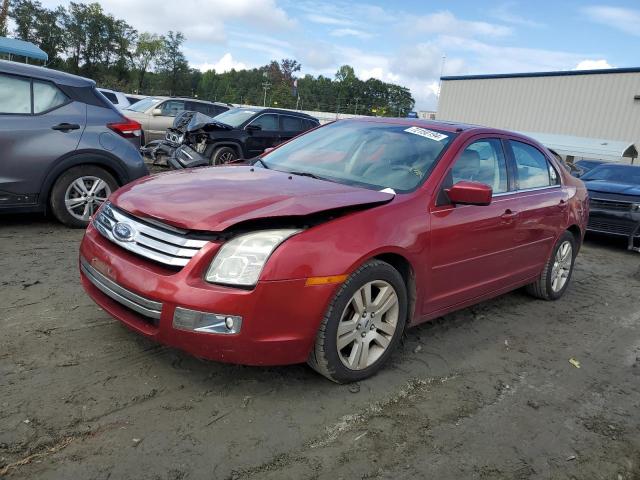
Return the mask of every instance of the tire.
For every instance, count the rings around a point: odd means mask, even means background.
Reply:
[[[577,243],[573,233],[566,231],[560,236],[553,249],[551,255],[538,279],[533,283],[527,286],[526,289],[529,294],[537,298],[547,300],[556,300],[562,297],[566,290],[570,282],[574,267],[577,250]],[[563,254],[559,251],[565,248],[568,244],[571,249],[562,261]],[[554,283],[554,281],[564,276],[564,283]]]
[[[307,363],[320,374],[337,383],[347,383],[362,380],[376,374],[386,362],[397,346],[402,336],[406,324],[407,310],[407,291],[405,283],[399,272],[387,263],[377,260],[372,260],[359,267],[341,286],[331,302],[319,328],[314,346]],[[367,285],[371,285],[369,312],[361,294]],[[338,335],[339,325],[341,331],[340,342],[343,346],[339,350]],[[396,303],[389,307],[390,299],[394,293]],[[357,297],[363,303],[356,309],[358,302]],[[386,311],[380,314],[383,307],[387,307]],[[362,356],[366,346],[366,356]]]
[[[238,159],[239,157],[236,150],[230,147],[220,147],[215,149],[210,159],[210,165],[221,165],[229,163]]]
[[[52,188],[50,199],[51,208],[54,215],[60,222],[71,228],[86,228],[90,218],[104,200],[118,188],[118,183],[112,175],[102,168],[92,165],[81,165],[71,168],[59,176]],[[97,188],[96,192],[91,192],[92,185]],[[67,204],[72,205],[69,209]],[[85,197],[81,196],[85,192]]]

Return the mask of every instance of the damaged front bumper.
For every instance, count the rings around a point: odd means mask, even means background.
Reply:
[[[209,160],[196,151],[192,148],[186,145],[181,145],[173,151],[172,155],[168,159],[169,166],[173,169],[181,169],[205,166],[209,165]]]

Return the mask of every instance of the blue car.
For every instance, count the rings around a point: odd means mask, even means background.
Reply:
[[[640,240],[640,166],[615,164],[603,164],[592,169],[581,177],[589,192],[590,202],[590,215],[587,230],[612,235],[628,237],[629,250],[640,251],[638,244]]]
[[[81,228],[86,227],[92,215],[106,198],[122,185],[149,173],[139,152],[141,129],[140,124],[125,117],[97,90],[92,80],[45,68],[8,61],[0,61],[0,150],[2,157],[0,164],[0,212],[44,212],[50,210],[58,220],[70,227]]]

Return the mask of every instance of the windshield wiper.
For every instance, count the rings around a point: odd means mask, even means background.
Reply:
[[[297,171],[288,171],[287,173],[299,176],[304,176],[316,179],[323,180],[327,180],[327,179],[316,175],[309,172]]]
[[[260,157],[256,158],[252,165],[254,165],[259,162],[262,164],[265,169],[270,169],[270,168]]]

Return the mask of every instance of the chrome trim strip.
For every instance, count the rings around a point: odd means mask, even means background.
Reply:
[[[549,190],[563,187],[560,185],[551,185],[549,186],[537,187],[533,188],[516,190],[505,192],[493,194],[492,197],[497,197],[515,194],[521,193],[541,191],[544,190]]]
[[[144,316],[156,319],[160,319],[162,308],[162,303],[150,300],[134,293],[126,289],[109,279],[94,268],[84,259],[81,259],[81,270],[92,284],[110,298]]]
[[[174,233],[169,228],[165,229],[157,228],[144,223],[114,207],[110,204],[106,204],[94,219],[93,224],[101,234],[112,242],[126,249],[139,255],[170,266],[185,266],[208,242],[204,240],[197,240],[188,238],[178,232]],[[130,225],[135,232],[133,238],[128,241],[119,240],[113,234],[112,229],[117,222],[124,222]]]

